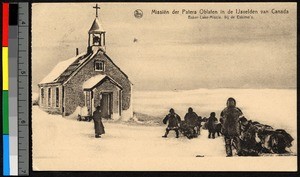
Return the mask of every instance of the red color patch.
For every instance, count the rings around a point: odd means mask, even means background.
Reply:
[[[8,47],[8,34],[9,18],[9,3],[2,3],[2,46],[4,47]]]

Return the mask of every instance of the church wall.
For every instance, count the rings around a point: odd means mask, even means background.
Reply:
[[[44,86],[40,87],[39,94],[39,104],[40,108],[49,113],[54,114],[61,114],[62,112],[62,102],[63,104],[62,97],[62,86],[60,85],[42,85]],[[58,107],[56,104],[56,89],[57,87],[59,91],[58,96],[59,94],[58,103]],[[41,88],[45,89],[44,90],[44,98],[42,102],[42,97]],[[49,88],[51,89],[50,94],[51,92],[51,96],[49,100],[48,96],[49,92]],[[50,101],[50,105],[49,103]]]
[[[73,113],[75,110],[77,106],[84,106],[84,94],[82,86],[85,81],[94,76],[100,74],[105,74],[109,76],[117,82],[123,87],[122,102],[122,110],[126,110],[130,108],[131,102],[131,84],[130,82],[119,69],[115,67],[113,63],[107,58],[103,54],[99,53],[91,60],[82,67],[80,71],[71,78],[65,85],[65,115],[69,115]],[[104,62],[105,67],[104,71],[95,71],[94,68],[94,61],[99,60]]]

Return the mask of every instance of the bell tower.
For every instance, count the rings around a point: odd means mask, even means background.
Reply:
[[[106,33],[101,24],[98,18],[98,11],[100,8],[97,3],[95,7],[92,7],[96,9],[96,15],[95,20],[94,20],[92,25],[88,32],[89,37],[88,38],[88,52],[91,52],[97,50],[101,49],[100,50],[105,53],[105,33]]]

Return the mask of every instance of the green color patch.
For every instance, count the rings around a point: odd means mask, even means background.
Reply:
[[[3,90],[2,99],[2,109],[3,125],[3,134],[4,134],[8,135],[9,133],[9,109],[8,104],[9,106],[8,100],[9,100],[8,96],[8,92],[7,90]]]

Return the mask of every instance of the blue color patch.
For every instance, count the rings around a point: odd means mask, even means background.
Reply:
[[[9,176],[10,174],[10,165],[9,158],[10,160],[9,151],[9,135],[3,135],[3,176]]]

